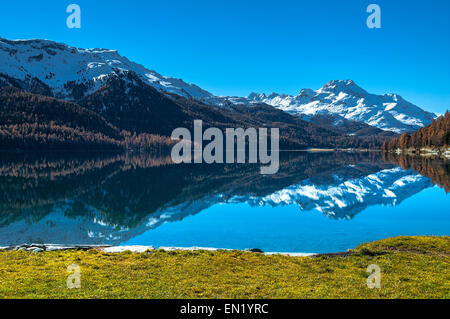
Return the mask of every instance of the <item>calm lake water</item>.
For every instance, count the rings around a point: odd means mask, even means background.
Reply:
[[[450,235],[450,196],[445,192],[450,190],[450,162],[434,159],[384,156],[380,153],[318,153],[299,152],[283,154],[279,173],[272,176],[260,176],[258,165],[171,165],[166,158],[157,158],[144,154],[67,154],[59,153],[35,155],[2,153],[0,159],[0,247],[25,243],[138,245],[189,247],[193,246],[237,249],[256,248],[271,252],[296,252],[317,253],[343,251],[365,242],[400,235]]]

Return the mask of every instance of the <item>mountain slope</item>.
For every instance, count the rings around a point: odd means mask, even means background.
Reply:
[[[420,129],[412,134],[403,133],[401,137],[395,138],[390,141],[386,141],[383,145],[383,150],[388,151],[388,150],[395,151],[398,149],[405,150],[410,150],[415,153],[415,152],[419,153],[422,148],[440,149],[440,152],[450,153],[450,112],[448,111],[442,116],[436,119],[429,125]],[[450,156],[448,153],[446,157]]]
[[[103,85],[93,93],[80,100],[79,104],[101,115],[114,125],[122,129],[139,133],[145,132],[170,136],[173,129],[184,126],[186,122],[190,121],[190,117],[184,113],[182,107],[166,96],[144,82],[135,72],[125,71],[119,74],[113,74],[105,77]]]
[[[377,128],[361,122],[347,119],[338,115],[328,114],[317,114],[306,119],[313,124],[341,134],[358,136],[359,137],[368,137],[372,136],[387,137],[396,137],[399,135],[391,131],[388,131]]]
[[[51,97],[25,92],[17,88],[0,86],[0,150],[18,149],[25,150],[44,150],[103,149],[137,149],[151,151],[165,152],[174,143],[168,138],[146,133],[136,134],[116,127],[99,114],[75,103],[57,99]]]
[[[132,71],[139,75],[145,82],[160,91],[174,93],[189,98],[194,98],[207,102],[213,102],[217,98],[210,93],[194,85],[186,83],[182,80],[163,76],[136,63],[129,61],[126,57],[120,56],[117,51],[105,49],[83,49],[71,47],[67,45],[47,40],[11,40],[0,38],[0,79],[2,74],[26,82],[33,78],[38,79],[52,90],[55,97],[76,100],[80,99],[93,92],[102,86],[108,75],[115,74],[125,71]]]
[[[298,96],[284,95],[273,93],[269,95],[253,93],[248,96],[248,103],[266,103],[289,113],[297,115],[305,119],[309,119],[316,115],[333,115],[338,119],[342,118],[367,124],[381,129],[399,133],[407,132],[416,130],[421,127],[428,125],[436,115],[425,111],[405,100],[401,96],[394,94],[375,95],[369,93],[358,86],[351,80],[342,81],[340,80],[335,80],[327,83],[323,87],[316,91],[309,89],[302,89]]]
[[[79,148],[119,148],[122,137],[120,131],[95,113],[76,104],[59,100],[49,97],[28,93],[12,87],[2,87],[0,91],[0,149],[9,148]]]
[[[280,129],[280,149],[302,149],[310,147],[355,148],[379,148],[384,140],[389,136],[383,131],[373,128],[376,132],[371,135],[362,133],[361,138],[357,136],[349,136],[344,132],[330,129],[325,126],[316,125],[264,103],[255,103],[250,107],[239,105],[231,105],[226,108],[215,107],[194,99],[189,99],[176,94],[167,93],[163,94],[147,84],[135,73],[129,71],[125,71],[120,74],[110,75],[102,87],[79,102],[83,106],[100,114],[113,124],[122,129],[133,131],[169,136],[174,129],[178,127],[192,128],[194,120],[201,119],[204,127],[217,127],[224,131],[230,127],[240,127],[244,128],[255,127],[276,127]]]

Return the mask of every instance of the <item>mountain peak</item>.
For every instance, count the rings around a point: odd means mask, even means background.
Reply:
[[[260,100],[265,98],[266,97],[265,93],[259,93],[253,92],[249,94],[247,98],[250,100]]]
[[[355,86],[356,84],[353,80],[349,79],[345,80],[332,80],[328,82],[324,85],[324,87],[328,87],[343,86]]]
[[[356,84],[353,80],[349,79],[347,80],[333,80],[328,82],[318,91],[323,92],[329,92],[338,93],[343,92],[348,93],[367,94],[367,92]]]
[[[311,97],[315,95],[316,93],[317,92],[311,89],[304,89],[306,88],[302,89],[301,90],[298,96],[301,97]]]
[[[12,39],[12,40],[0,37],[0,45],[7,46],[28,46],[29,48],[41,50],[52,49],[56,49],[62,51],[69,51],[74,53],[78,51],[81,52],[94,53],[114,53],[118,55],[118,50],[112,50],[104,48],[94,48],[82,49],[75,47],[70,46],[66,44],[46,39]]]

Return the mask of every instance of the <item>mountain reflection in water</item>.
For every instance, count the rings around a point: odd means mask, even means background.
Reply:
[[[227,204],[244,203],[251,207],[258,206],[277,207],[285,205],[297,205],[302,211],[317,210],[331,219],[352,219],[370,206],[379,205],[393,206],[435,184],[450,190],[450,172],[448,164],[445,160],[420,158],[407,158],[373,152],[369,153],[350,153],[342,152],[322,153],[295,152],[283,154],[280,160],[280,171],[275,175],[260,175],[259,166],[254,164],[212,165],[188,164],[172,165],[169,158],[153,158],[145,154],[71,154],[55,153],[38,155],[3,153],[0,162],[0,246],[27,243],[80,244],[103,244],[118,245],[168,222],[181,221],[187,216],[194,215],[218,203]]]

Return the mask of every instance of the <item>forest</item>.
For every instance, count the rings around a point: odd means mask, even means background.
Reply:
[[[2,87],[0,91],[0,150],[116,150],[131,149],[155,151],[167,151],[173,143],[169,138],[155,134],[130,132],[126,130],[122,130],[109,123],[101,116],[77,104],[56,99],[46,96],[28,93],[12,87]]]
[[[404,133],[399,138],[394,138],[389,141],[384,142],[382,149],[386,151],[401,149],[404,150],[408,149],[419,150],[422,148],[435,148],[433,149],[448,148],[450,145],[450,114],[447,109],[445,115],[433,120],[433,122],[428,126],[422,128],[412,134]]]

